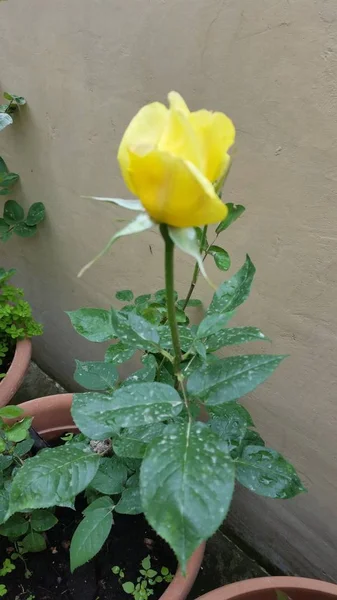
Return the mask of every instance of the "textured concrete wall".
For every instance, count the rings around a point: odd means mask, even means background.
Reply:
[[[22,175],[21,197],[25,205],[41,199],[47,205],[48,219],[34,240],[13,239],[1,250],[4,263],[18,268],[17,280],[24,285],[37,315],[45,324],[45,336],[35,343],[35,355],[40,364],[63,383],[70,387],[74,358],[101,357],[102,349],[75,336],[63,311],[84,305],[109,306],[115,290],[129,286],[142,293],[162,287],[162,243],[155,231],[118,244],[113,253],[78,281],[75,275],[119,226],[114,219],[124,217],[123,211],[81,199],[80,194],[125,195],[115,158],[118,142],[127,122],[141,105],[156,98],[164,100],[168,89],[180,90],[192,107],[207,107],[226,111],[236,123],[238,135],[234,164],[226,190],[227,200],[246,204],[247,215],[226,234],[226,246],[233,258],[233,270],[242,263],[247,250],[259,269],[251,301],[239,312],[236,323],[258,325],[273,338],[272,351],[292,354],[275,375],[246,401],[266,438],[295,462],[309,489],[309,494],[289,502],[267,502],[238,494],[231,521],[242,536],[282,566],[296,571],[337,579],[336,553],[337,537],[336,344],[337,324],[336,295],[337,67],[337,5],[335,0],[51,0],[10,0],[0,6],[1,55],[0,60],[1,88],[26,96],[28,104],[14,126],[1,133],[1,147],[11,168]],[[177,288],[184,293],[190,262],[180,255],[177,271]],[[198,292],[207,300],[211,294],[202,282]],[[221,276],[210,269],[214,279],[220,282]]]

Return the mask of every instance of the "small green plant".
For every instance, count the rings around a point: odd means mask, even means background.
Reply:
[[[8,199],[4,206],[2,219],[0,217],[0,240],[6,242],[15,234],[21,237],[30,237],[36,234],[37,229],[37,225],[43,221],[45,217],[45,208],[42,202],[33,203],[30,207],[26,216],[21,205],[13,199]],[[5,92],[3,97],[7,102],[0,105],[0,131],[13,123],[13,115],[19,110],[21,106],[25,105],[26,101],[23,97]],[[10,194],[14,185],[18,182],[20,177],[17,173],[10,172],[3,158],[0,156],[0,195],[6,196]]]
[[[167,567],[162,567],[159,573],[151,567],[151,560],[149,555],[142,560],[140,572],[136,582],[127,581],[123,582],[125,575],[123,570],[118,566],[112,567],[112,573],[118,576],[120,582],[125,593],[133,596],[135,600],[146,600],[154,594],[154,589],[155,585],[164,581],[168,583],[172,582],[173,576]]]
[[[0,568],[0,576],[4,576],[12,572],[16,568],[9,558],[6,558],[3,563],[2,568]]]
[[[16,271],[12,269],[8,271],[0,267],[0,368],[7,355],[12,353],[17,340],[42,334],[42,326],[33,319],[30,305],[24,298],[24,294],[23,290],[7,283]],[[3,372],[0,377],[6,376]]]
[[[4,584],[0,584],[0,597],[4,597],[6,595],[8,591],[5,585]]]

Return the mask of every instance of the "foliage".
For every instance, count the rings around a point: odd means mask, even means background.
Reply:
[[[75,378],[87,391],[73,395],[72,416],[81,434],[66,437],[64,445],[46,449],[27,459],[11,473],[12,483],[5,488],[2,512],[3,532],[13,524],[22,534],[28,519],[34,536],[34,510],[51,510],[56,506],[73,507],[77,495],[84,491],[88,505],[70,543],[71,570],[90,560],[102,547],[113,525],[113,512],[136,515],[143,512],[150,525],[166,540],[175,553],[184,572],[189,558],[202,541],[208,539],[226,518],[231,502],[236,481],[259,495],[280,499],[291,498],[304,490],[294,467],[277,452],[267,446],[257,432],[249,412],[238,401],[268,379],[285,357],[266,353],[227,355],[231,346],[254,342],[265,343],[270,340],[257,328],[228,326],[235,312],[248,298],[256,269],[248,255],[241,269],[218,287],[199,325],[191,325],[186,309],[197,301],[191,299],[200,272],[206,277],[204,262],[209,255],[222,272],[230,267],[230,256],[218,243],[218,236],[241,216],[245,208],[229,204],[225,209],[218,197],[231,162],[227,151],[233,140],[234,132],[229,122],[230,138],[222,148],[218,127],[224,116],[201,111],[204,116],[190,112],[178,94],[172,94],[172,117],[179,125],[168,142],[171,148],[185,150],[180,173],[175,156],[168,153],[163,169],[143,180],[141,188],[146,202],[157,185],[171,184],[163,193],[173,194],[172,214],[164,211],[168,221],[159,225],[165,248],[165,289],[135,297],[131,290],[121,290],[115,295],[122,306],[107,309],[89,307],[69,312],[71,323],[79,335],[94,343],[110,343],[103,361],[77,361]],[[203,199],[199,184],[207,187],[207,192],[226,217],[217,227],[215,239],[209,244],[207,227],[185,227],[183,218],[197,219],[192,210],[184,212],[184,202],[190,202],[178,185],[183,172],[190,182],[197,177],[191,189],[196,203]],[[203,124],[204,159],[216,156],[220,177],[213,187],[195,167],[186,166],[185,156],[195,148],[191,141],[201,136],[185,137],[186,132],[196,133],[192,127]],[[196,259],[190,287],[185,297],[180,299],[174,289],[173,264],[175,246]],[[153,223],[139,201],[99,198],[133,210],[144,211],[134,221],[112,237],[104,250],[83,269],[81,273],[106,251],[117,238],[148,229]],[[140,582],[123,582],[123,589],[138,600],[149,596],[149,581],[164,574],[149,575],[151,568],[143,565]],[[141,361],[137,370],[122,381],[117,367],[137,354]],[[128,177],[127,161],[133,157],[123,155],[124,177]],[[155,155],[156,169],[165,151]],[[226,356],[221,358],[215,352],[226,348]],[[203,411],[209,416],[205,423],[199,421]],[[149,123],[154,126],[150,118],[143,121],[145,132]],[[172,227],[172,218],[177,219],[179,227]],[[207,139],[207,127],[212,133]],[[157,109],[151,104],[150,113]]]
[[[24,298],[24,294],[23,290],[9,284],[8,281],[16,271],[12,270],[7,271],[0,267],[0,367],[7,354],[13,350],[17,340],[23,339],[42,334],[42,326],[33,319],[30,304]],[[0,377],[6,376],[4,372]]]
[[[173,576],[165,566],[161,567],[160,572],[157,571],[152,568],[150,556],[148,556],[143,559],[136,582],[127,581],[123,582],[125,575],[124,571],[118,566],[112,567],[112,573],[118,576],[120,582],[125,593],[133,596],[134,600],[146,600],[154,594],[154,589],[155,585],[164,581],[169,584],[173,580]]]
[[[8,199],[5,203],[3,211],[3,215],[0,219],[0,240],[6,242],[15,234],[21,237],[32,237],[37,232],[37,225],[43,221],[45,217],[45,208],[42,202],[32,203],[25,217],[24,210],[20,204],[12,199]],[[25,105],[26,101],[23,97],[5,92],[4,97],[7,102],[0,105],[0,131],[13,123],[13,115],[19,110],[21,106]],[[21,179],[17,173],[10,172],[3,158],[0,156],[0,195],[7,196],[11,193],[13,186]]]

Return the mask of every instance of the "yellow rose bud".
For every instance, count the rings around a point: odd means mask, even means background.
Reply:
[[[223,176],[228,167],[230,159],[228,151],[235,141],[235,127],[226,115],[203,110],[191,113],[183,99],[178,93],[172,91],[169,95],[169,108],[158,102],[144,106],[133,119],[126,130],[121,142],[118,153],[119,164],[127,187],[139,198],[143,206],[154,221],[172,226],[185,228],[219,222],[225,218],[228,211],[215,192],[213,183]]]

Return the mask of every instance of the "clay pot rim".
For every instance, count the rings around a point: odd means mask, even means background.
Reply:
[[[274,577],[267,577],[251,579],[238,582],[218,588],[210,592],[200,596],[198,600],[237,600],[249,598],[249,594],[261,591],[281,590],[290,594],[296,590],[311,592],[320,592],[326,594],[328,598],[337,598],[337,585],[323,581],[306,578],[286,576],[278,576]]]
[[[32,348],[31,340],[27,338],[26,339],[17,341],[14,356],[11,364],[5,376],[0,383],[0,407],[7,405],[19,388],[23,380],[29,366],[31,358]]]
[[[55,395],[38,398],[19,404],[27,416],[32,416],[37,418],[37,431],[44,437],[51,439],[59,436],[66,432],[74,432],[78,431],[73,422],[70,412],[73,393],[65,393],[63,394]],[[188,561],[187,572],[186,579],[182,574],[179,567],[174,577],[159,600],[184,600],[190,591],[198,574],[203,558],[205,550],[205,543],[202,543],[196,550]],[[34,418],[32,424],[34,428]]]

